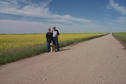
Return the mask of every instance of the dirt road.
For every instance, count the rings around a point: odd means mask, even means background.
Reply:
[[[114,39],[111,34],[106,36],[80,43],[76,45],[63,48],[60,52],[53,53],[49,53],[41,54],[41,55],[29,58],[19,61],[5,65],[0,67],[0,84],[126,84],[126,51],[122,45],[115,39]]]

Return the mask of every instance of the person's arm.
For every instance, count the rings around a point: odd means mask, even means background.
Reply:
[[[51,40],[53,40],[53,31],[51,34]]]
[[[46,33],[46,39],[48,39],[48,33]]]
[[[60,35],[59,31],[57,29],[57,35]]]

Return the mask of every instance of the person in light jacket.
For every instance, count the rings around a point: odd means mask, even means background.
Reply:
[[[55,46],[55,51],[59,51],[60,49],[59,48],[59,44],[58,40],[59,32],[56,28],[57,27],[53,27],[53,42]]]

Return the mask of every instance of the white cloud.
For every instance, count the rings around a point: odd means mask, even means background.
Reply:
[[[126,24],[126,16],[122,16],[118,18],[117,21],[118,22],[122,24]]]
[[[59,24],[46,23],[42,22],[44,23],[38,22],[32,22],[26,21],[12,20],[0,20],[0,33],[46,33],[48,28],[51,28],[55,26],[61,31],[62,31],[63,25]]]
[[[81,18],[77,18],[72,16],[68,14],[69,15],[63,15],[55,14],[51,13],[48,6],[49,4],[52,0],[47,0],[38,4],[39,3],[35,4],[37,3],[32,3],[32,1],[30,0],[21,0],[23,1],[19,0],[4,0],[0,1],[0,13],[12,14],[17,15],[30,16],[43,18],[47,18],[49,20],[59,22],[57,21],[62,22],[68,22],[72,23],[70,22],[75,21],[85,23],[89,23],[92,21],[87,19]],[[21,3],[22,1],[23,5],[19,3]]]
[[[61,33],[83,33],[87,32],[85,33],[91,32],[89,33],[94,32],[96,32],[94,33],[99,32],[105,32],[106,27],[105,29],[103,26],[94,24],[93,23],[85,24],[75,24],[69,25],[59,24],[55,24],[43,22],[31,22],[27,21],[11,20],[0,20],[0,34],[3,33],[10,33],[8,34],[13,33],[46,33],[48,28],[52,28],[52,27],[56,26],[57,28],[60,32]]]
[[[126,15],[126,7],[119,5],[119,3],[118,3],[113,0],[109,0],[109,5],[106,7],[110,9],[114,9],[124,15]]]
[[[108,23],[104,25],[96,24],[92,23],[86,24],[71,24],[73,25],[69,24],[71,25],[61,24],[54,24],[47,22],[49,23],[43,22],[33,22],[27,21],[11,20],[0,20],[0,34],[6,33],[10,34],[11,33],[46,33],[48,28],[52,28],[52,27],[56,26],[57,28],[60,32],[61,33],[91,33],[106,32],[119,32],[126,31],[126,25],[124,24],[121,25],[115,24],[115,22],[112,24],[108,24]]]

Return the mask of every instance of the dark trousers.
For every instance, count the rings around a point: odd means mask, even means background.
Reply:
[[[50,45],[51,41],[47,41],[47,50],[49,53],[50,49]]]
[[[53,42],[55,46],[55,50],[56,48],[58,52],[59,50],[59,46],[58,37],[53,37]]]

